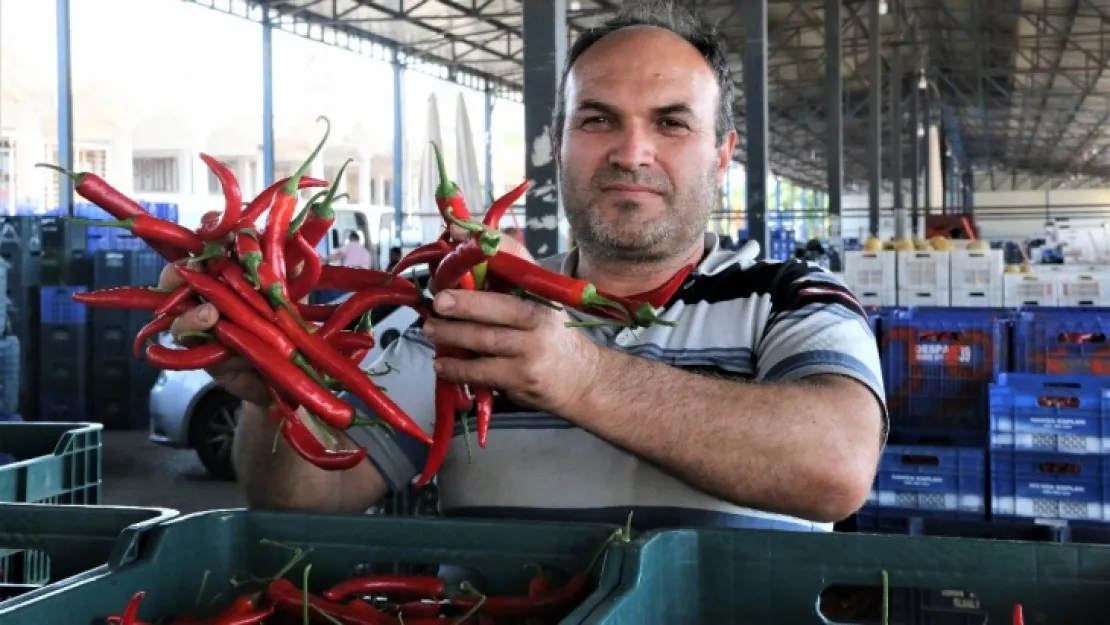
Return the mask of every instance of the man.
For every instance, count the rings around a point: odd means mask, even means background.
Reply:
[[[327,258],[328,263],[340,262],[344,267],[370,268],[372,259],[370,253],[362,243],[360,232],[353,230],[349,232],[347,243]]]
[[[436,294],[437,317],[405,333],[382,357],[399,371],[378,379],[407,413],[428,429],[433,419],[433,375],[500,390],[488,446],[469,461],[460,434],[438,478],[443,514],[619,523],[633,510],[637,527],[722,525],[811,531],[831,529],[831,522],[850,515],[866,500],[886,433],[877,349],[862,310],[841,282],[803,263],[754,263],[722,249],[705,230],[737,138],[730,118],[733,90],[723,49],[711,33],[668,14],[631,13],[583,35],[571,52],[552,131],[564,205],[578,248],[545,264],[623,296],[653,291],[689,263],[698,267],[660,308],[675,328],[578,330],[564,324],[582,317],[502,294],[448,291]],[[391,491],[404,488],[422,468],[426,446],[373,429],[352,429],[342,444],[366,446],[371,461],[346,473],[328,473],[309,466],[281,445],[273,452],[274,427],[265,416],[266,390],[250,368],[238,363],[212,372],[226,387],[247,401],[235,441],[236,468],[252,506],[359,513]],[[465,347],[484,356],[465,361],[433,359],[433,343]],[[183,315],[174,332],[205,328],[214,320],[204,308]],[[506,249],[527,256],[521,247],[503,239]]]

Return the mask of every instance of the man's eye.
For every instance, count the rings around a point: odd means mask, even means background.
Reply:
[[[585,127],[595,127],[601,125],[608,124],[609,122],[608,118],[600,116],[591,117],[585,118],[580,122],[580,126]]]
[[[664,127],[670,129],[682,129],[689,128],[687,124],[679,120],[667,118],[659,120],[659,124]]]

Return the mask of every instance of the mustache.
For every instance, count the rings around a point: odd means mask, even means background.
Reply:
[[[615,184],[628,184],[646,187],[656,193],[669,195],[671,190],[670,182],[665,176],[646,172],[639,172],[616,168],[609,168],[599,172],[592,177],[591,184],[596,189]]]

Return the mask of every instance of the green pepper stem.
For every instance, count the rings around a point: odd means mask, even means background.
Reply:
[[[64,219],[69,222],[75,224],[96,227],[116,227],[120,228],[131,229],[135,222],[134,218],[119,220],[102,220],[74,217],[65,217]]]
[[[656,312],[652,305],[645,303],[637,308],[633,317],[635,324],[644,327],[648,327],[652,325],[662,325],[670,327],[677,327],[677,322],[662,319]]]
[[[331,187],[327,191],[327,193],[322,206],[328,208],[344,194],[337,196],[335,192],[338,190],[339,183],[347,167],[353,162],[354,158],[348,158],[340,168],[334,181]]]
[[[473,463],[473,451],[470,438],[469,417],[468,411],[461,411],[461,410],[457,412],[457,417],[461,417],[463,427],[465,448],[467,453],[468,463]]]
[[[392,364],[387,362],[385,365],[384,371],[371,369],[367,370],[366,373],[369,377],[377,377],[387,375],[398,371]]]
[[[39,167],[49,169],[59,173],[71,179],[75,185],[79,185],[84,181],[88,174],[69,171],[62,167],[48,163],[36,163],[34,167]]]
[[[328,192],[325,190],[317,193],[310,197],[308,201],[304,207],[293,220],[287,229],[286,238],[292,238],[301,227],[305,221],[314,204],[327,194]]]
[[[485,233],[489,230],[485,226],[480,223],[474,221],[462,220],[458,218],[453,214],[453,211],[450,207],[445,210],[445,216],[450,223],[468,232],[476,234],[479,233]],[[499,237],[500,235],[495,233],[491,233]]]
[[[613,320],[601,320],[597,321],[576,321],[566,322],[564,325],[569,328],[588,328],[611,327],[620,327],[625,328],[632,327],[632,324]]]
[[[620,311],[632,321],[631,313],[624,305],[619,302],[603,296],[598,293],[596,287],[592,284],[588,284],[584,290],[581,299],[582,305],[588,307],[601,307],[610,308]]]
[[[324,135],[306,161],[304,161],[300,167],[282,188],[282,192],[288,195],[295,195],[298,191],[300,182],[302,178],[307,172],[311,165],[321,152],[330,135],[331,127],[330,120],[324,116],[319,116],[316,121],[324,121],[326,128]]]
[[[434,151],[439,177],[439,183],[435,192],[437,198],[444,200],[453,197],[459,193],[459,189],[456,183],[450,180],[447,173],[443,155],[438,144],[435,141],[431,142]]]

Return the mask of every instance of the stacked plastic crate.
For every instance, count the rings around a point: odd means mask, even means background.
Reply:
[[[998,309],[917,308],[888,310],[881,319],[882,358],[891,426],[887,445],[868,504],[856,516],[857,529],[864,531],[905,531],[912,519],[982,523],[988,518],[987,462],[988,388],[1008,362],[1008,318]]]
[[[1014,335],[1014,374],[1002,376],[991,387],[991,466],[992,518],[996,522],[1044,522],[1064,524],[1104,524],[1110,522],[1110,410],[1110,341],[1110,311],[1103,309],[1056,309],[1022,312],[1016,321]]]
[[[30,216],[0,217],[0,255],[5,263],[5,297],[3,336],[5,355],[15,351],[16,362],[15,385],[9,377],[2,391],[5,412],[11,414],[19,413],[26,419],[33,419],[37,414],[37,369],[32,366],[23,366],[22,362],[32,362],[37,350],[39,296],[37,288],[41,283],[43,251],[42,219]],[[8,408],[12,392],[17,396],[13,407]],[[11,373],[7,365],[2,365],[6,376]]]

